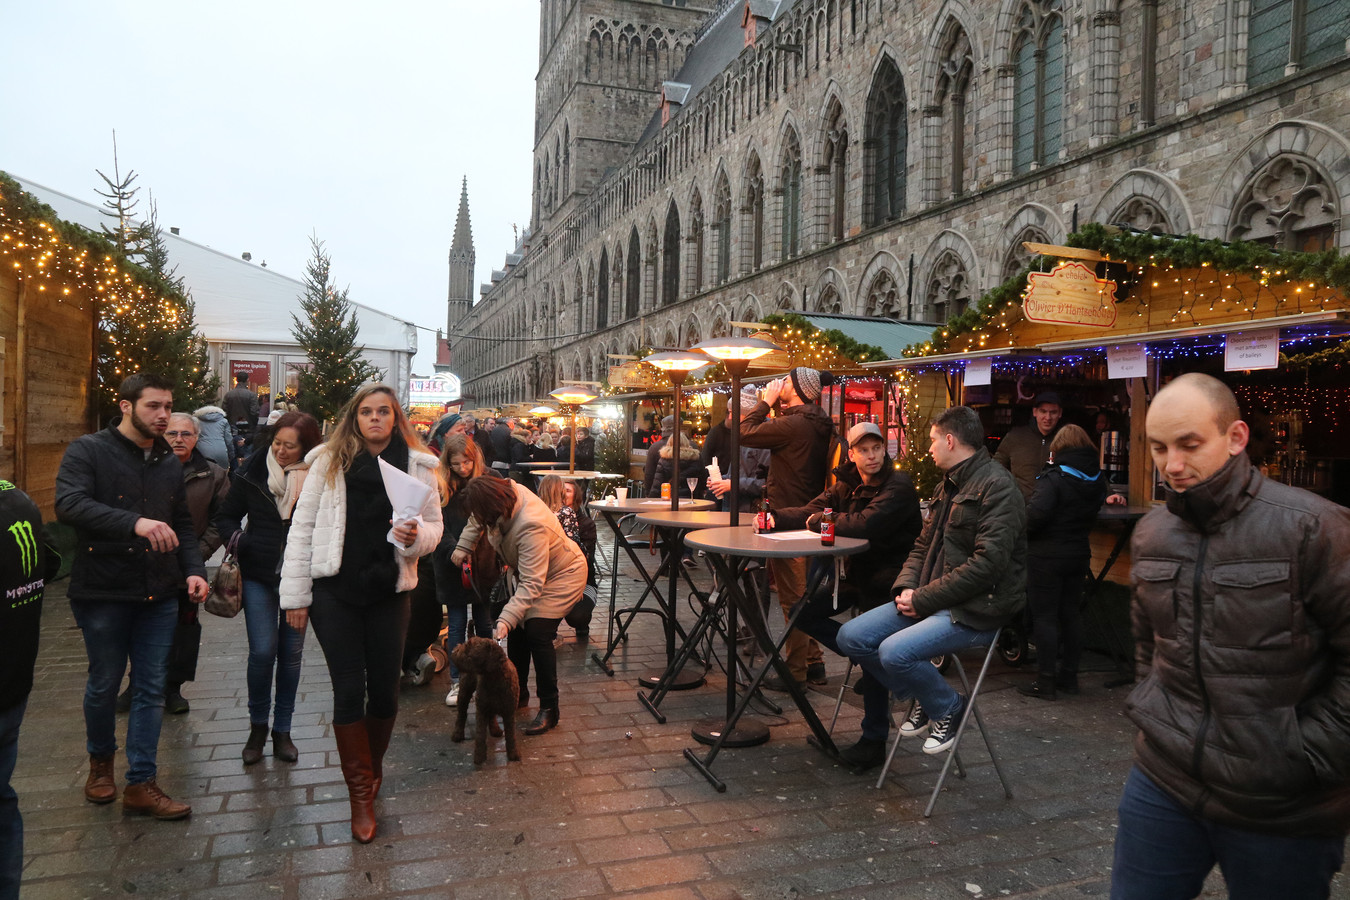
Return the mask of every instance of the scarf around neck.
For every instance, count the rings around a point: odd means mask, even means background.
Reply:
[[[268,489],[274,499],[282,521],[289,520],[304,483],[310,464],[303,459],[283,468],[269,448],[265,451],[268,475],[267,482]]]

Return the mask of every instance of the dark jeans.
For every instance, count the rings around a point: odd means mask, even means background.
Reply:
[[[19,730],[27,705],[26,700],[7,710],[0,711],[0,900],[18,900],[23,858],[23,826],[16,793],[10,783],[16,763]]]
[[[265,583],[244,579],[243,584],[243,604],[249,648],[247,667],[248,704],[250,724],[267,726],[272,710],[273,674],[275,670],[275,708],[272,720],[274,731],[290,733],[300,677],[305,633],[291,628],[279,606],[278,588]]]
[[[87,752],[95,756],[110,756],[116,752],[115,709],[118,688],[130,658],[131,668],[131,707],[127,725],[126,754],[129,764],[127,784],[138,784],[155,779],[157,748],[163,717],[167,662],[179,610],[176,598],[150,602],[120,601],[70,601],[74,618],[83,635],[89,663],[83,706],[86,728]]]
[[[420,656],[438,639],[442,620],[442,605],[438,598],[437,579],[430,557],[423,557],[418,564],[418,584],[410,593],[410,612],[402,659],[402,667],[405,671],[414,669]]]
[[[1301,838],[1259,833],[1213,823],[1189,814],[1136,767],[1130,772],[1120,801],[1112,871],[1111,900],[1188,900],[1198,896],[1211,869],[1217,862],[1227,884],[1229,900],[1322,900],[1329,897],[1331,879],[1344,862],[1345,837]]]
[[[360,605],[345,602],[329,587],[315,584],[309,617],[324,653],[334,691],[334,725],[354,724],[368,715],[373,718],[392,718],[397,715],[401,669],[400,665],[410,612],[409,591],[391,597]]]
[[[823,646],[838,655],[844,655],[839,648],[837,637],[843,624],[832,617],[852,608],[863,600],[863,594],[851,585],[842,585],[840,589],[839,609],[835,611],[832,583],[828,579],[807,601],[797,620],[796,628],[815,639]],[[889,730],[890,703],[889,692],[879,681],[869,678],[863,684],[864,715],[861,725],[863,737],[874,740],[885,740]]]
[[[557,664],[556,653],[553,643],[561,619],[530,618],[507,634],[507,655],[517,669],[521,698],[528,699],[527,681],[532,660],[535,668],[536,693],[541,709],[558,707]]]
[[[1088,560],[1079,558],[1028,557],[1027,594],[1040,676],[1052,679],[1057,673],[1066,677],[1077,676],[1083,645],[1081,608],[1088,570]]]

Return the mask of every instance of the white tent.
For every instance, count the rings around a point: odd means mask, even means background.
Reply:
[[[233,373],[250,373],[250,386],[260,391],[276,392],[295,385],[295,369],[308,361],[292,335],[292,314],[305,319],[299,301],[304,289],[302,282],[257,264],[217,251],[168,232],[163,233],[171,264],[185,281],[195,302],[196,321],[209,346],[211,365],[227,388],[233,385]],[[359,326],[358,342],[365,347],[364,357],[385,372],[384,380],[398,390],[401,402],[407,403],[412,358],[417,349],[417,329],[412,323],[355,302]],[[20,178],[23,189],[54,209],[59,218],[97,231],[109,221],[98,206]]]

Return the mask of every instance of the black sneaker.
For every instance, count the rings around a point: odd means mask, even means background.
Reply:
[[[807,668],[807,679],[809,683],[817,685],[824,685],[828,683],[828,677],[824,662],[810,663]]]
[[[171,689],[166,692],[165,701],[165,711],[170,714],[185,714],[190,711],[190,704],[182,695],[180,690]]]
[[[958,694],[959,704],[956,710],[940,719],[930,722],[929,735],[922,748],[926,754],[933,755],[940,753],[950,748],[955,741],[958,727],[967,707],[968,702],[966,696]]]
[[[850,766],[853,774],[860,774],[882,764],[885,760],[886,752],[886,742],[882,740],[871,739],[863,737],[855,744],[840,751],[839,756],[840,761]]]
[[[917,736],[922,734],[929,729],[930,721],[928,716],[918,701],[914,699],[908,714],[899,727],[900,734],[905,737]]]

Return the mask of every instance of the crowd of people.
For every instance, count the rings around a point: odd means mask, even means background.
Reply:
[[[216,418],[172,413],[173,385],[154,375],[134,375],[118,389],[119,419],[71,443],[56,479],[56,512],[78,536],[67,593],[90,660],[83,704],[89,768],[83,794],[91,804],[115,801],[116,706],[127,704],[123,811],[172,821],[192,812],[157,786],[156,754],[163,714],[189,710],[181,687],[194,676],[200,629],[195,613],[208,592],[205,558],[222,545],[238,560],[248,643],[248,733],[240,754],[247,767],[265,755],[294,763],[300,754],[290,736],[306,630],[312,622],[334,692],[331,722],[350,802],[351,834],[363,844],[376,836],[375,808],[403,684],[421,684],[449,665],[448,706],[458,703],[458,675],[447,654],[471,635],[498,639],[519,674],[518,709],[539,705],[524,734],[544,734],[560,722],[556,638],[564,621],[586,640],[597,595],[596,528],[572,480],[524,477],[521,462],[572,453],[570,433],[449,413],[421,441],[390,386],[361,387],[323,440],[319,423],[302,411],[281,410],[241,462],[214,462],[203,445]],[[1350,799],[1350,512],[1310,493],[1270,481],[1246,457],[1247,430],[1231,391],[1215,378],[1178,376],[1155,396],[1147,414],[1147,442],[1168,500],[1143,517],[1133,539],[1131,584],[1139,682],[1126,706],[1139,731],[1119,813],[1112,897],[1193,897],[1217,863],[1235,896],[1321,897],[1343,860]],[[990,643],[997,630],[1030,614],[1039,667],[1021,693],[1044,702],[1077,692],[1083,641],[1079,612],[1091,554],[1087,536],[1110,493],[1093,436],[1063,419],[1063,401],[1050,391],[1034,397],[1031,422],[1013,430],[991,455],[979,413],[954,406],[931,419],[928,452],[942,476],[925,516],[910,476],[895,466],[880,427],[863,421],[839,436],[820,401],[830,373],[802,367],[740,397],[740,496],[746,509],[767,498],[776,528],[819,530],[830,509],[835,534],[870,541],[835,576],[810,580],[804,558],[768,561],[782,613],[806,604],[783,649],[796,686],[825,681],[825,649],[860,665],[861,735],[838,759],[859,774],[885,760],[894,698],[906,699],[897,730],[933,755],[950,749],[970,703],[930,660]],[[0,524],[28,537],[0,550],[6,594],[0,660],[0,900],[16,896],[23,834],[10,778],[32,673],[43,585],[55,568],[36,507],[12,485],[0,481]],[[709,478],[702,462],[730,455],[730,417],[714,426],[703,446],[680,440],[684,492],[727,499],[730,481]],[[670,417],[649,454],[648,489],[669,476],[676,422]],[[419,486],[421,503],[395,511],[384,482],[390,469]],[[577,429],[577,465],[593,465],[594,441]]]

